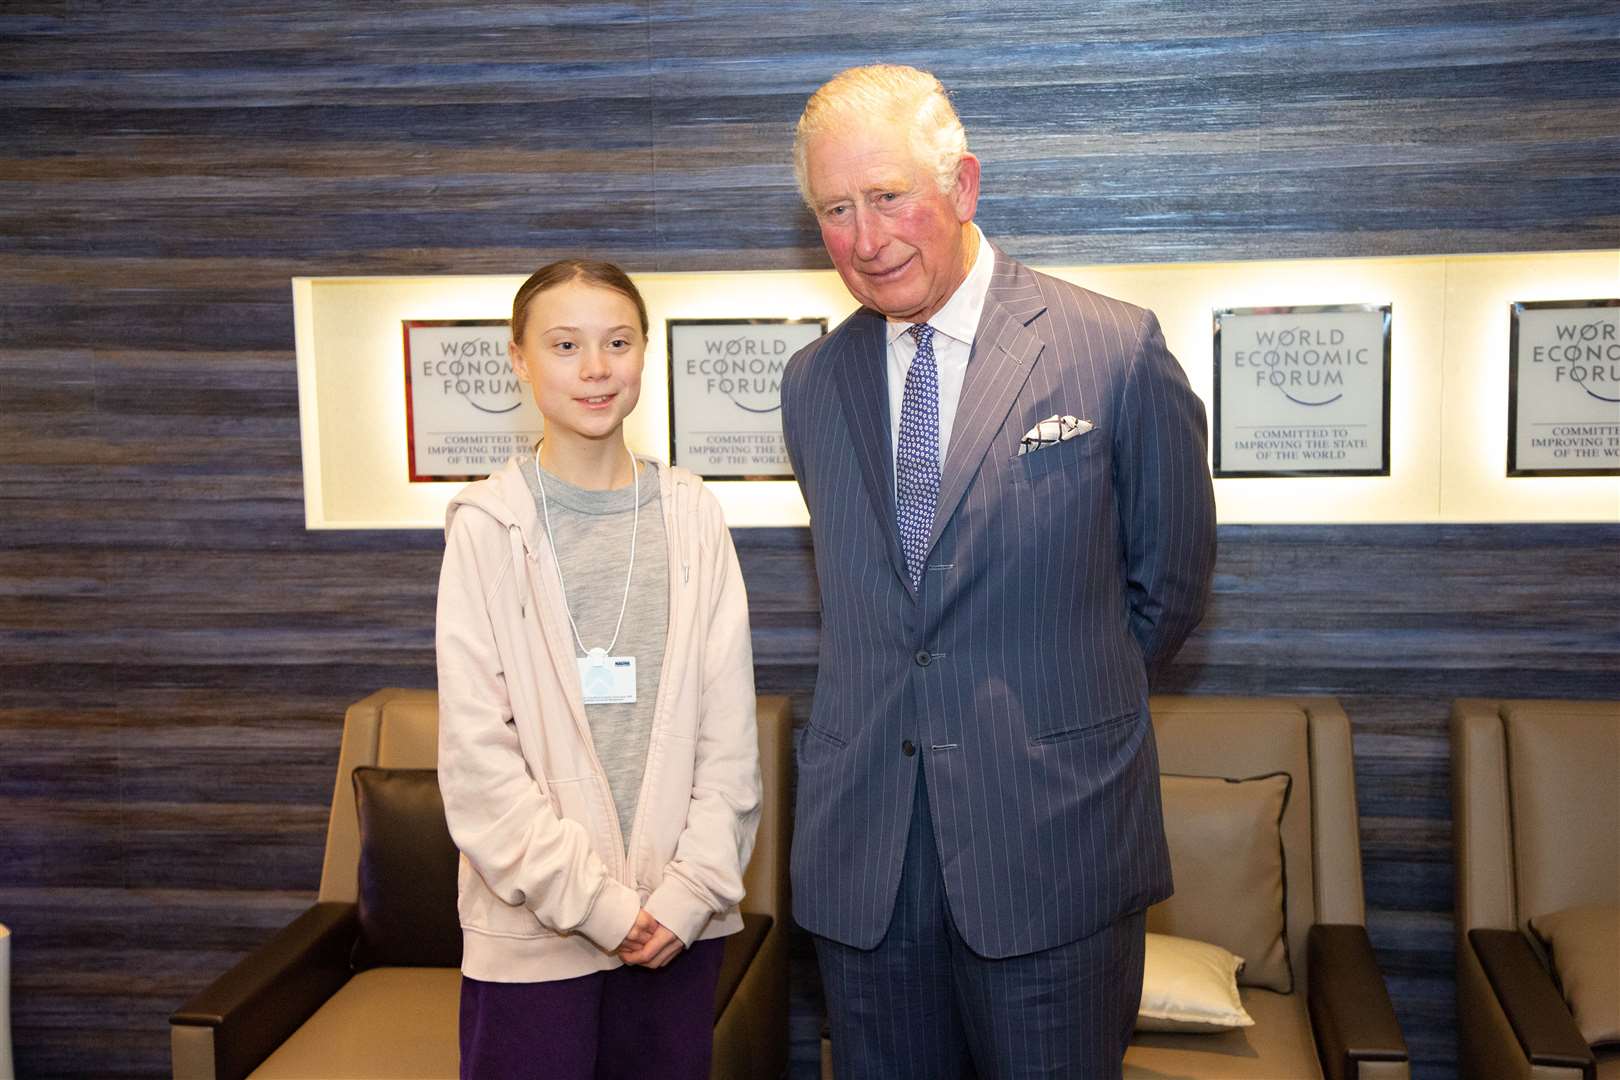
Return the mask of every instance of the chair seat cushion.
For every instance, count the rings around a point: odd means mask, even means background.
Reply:
[[[1285,995],[1257,988],[1241,988],[1241,1001],[1255,1025],[1219,1033],[1177,1033],[1137,1032],[1125,1057],[1125,1080],[1168,1080],[1194,1077],[1206,1080],[1320,1080],[1322,1075],[1309,1022],[1305,994],[1299,993]]]
[[[304,1080],[316,1076],[339,1080],[412,1080],[416,1078],[456,1078],[459,1073],[458,1029],[460,990],[460,971],[439,967],[381,967],[357,973],[254,1072],[249,1080]],[[727,938],[716,995],[716,1016],[723,1012],[774,923],[769,916],[745,913],[743,929]]]
[[[458,1022],[459,1018],[460,972],[452,968],[383,967],[361,972],[351,979],[250,1075],[250,1080],[309,1080],[312,1076],[340,1080],[455,1080],[459,1074]]]

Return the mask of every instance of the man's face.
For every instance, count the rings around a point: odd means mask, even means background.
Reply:
[[[964,155],[954,186],[942,194],[933,176],[915,161],[903,131],[876,119],[869,124],[853,124],[813,140],[806,146],[807,183],[826,249],[847,288],[861,303],[895,319],[923,323],[942,307],[969,270],[966,224],[973,218],[978,193],[979,163],[971,154]]]

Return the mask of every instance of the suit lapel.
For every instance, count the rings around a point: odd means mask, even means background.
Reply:
[[[955,511],[997,432],[1001,429],[1012,404],[1041,357],[1043,344],[1028,327],[1047,307],[1031,272],[997,250],[995,268],[974,342],[954,422],[929,544],[931,550]]]
[[[867,494],[887,539],[888,552],[895,574],[910,587],[900,546],[894,504],[892,453],[886,365],[885,319],[873,312],[863,309],[847,323],[838,355],[833,358],[841,400]]]

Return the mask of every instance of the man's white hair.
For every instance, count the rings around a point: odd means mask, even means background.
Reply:
[[[885,64],[850,68],[833,77],[809,98],[798,122],[794,144],[794,168],[799,191],[806,204],[813,208],[808,181],[808,143],[821,136],[833,135],[850,126],[891,125],[907,133],[914,161],[923,169],[933,175],[941,193],[947,193],[955,183],[960,162],[967,149],[966,134],[942,84],[933,74],[907,66]]]

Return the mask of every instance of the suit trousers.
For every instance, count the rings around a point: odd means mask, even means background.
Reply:
[[[956,1077],[1100,1080],[1119,1077],[1140,1002],[1145,946],[1145,914],[1135,911],[1085,938],[1032,954],[992,960],[973,953],[957,931],[949,909],[933,828],[923,768],[919,768],[912,816],[894,910],[884,938],[873,950],[858,949],[816,935],[815,941],[830,1021],[835,1073],[839,1080],[949,1080]]]

